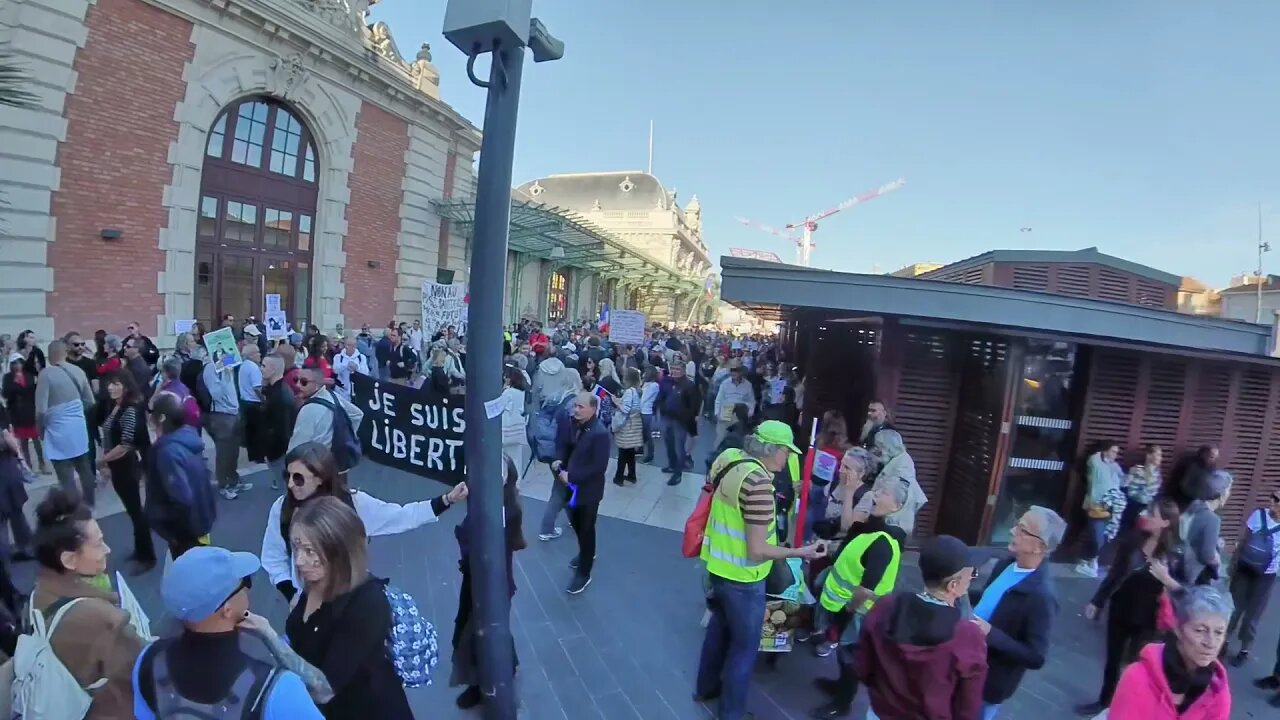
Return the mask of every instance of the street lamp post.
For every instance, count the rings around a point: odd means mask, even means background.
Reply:
[[[508,241],[512,171],[521,79],[525,48],[532,49],[536,62],[561,58],[564,45],[550,36],[540,22],[531,18],[532,0],[450,0],[445,13],[444,36],[468,57],[467,72],[472,83],[487,89],[469,276],[468,338],[468,379],[464,407],[466,426],[464,433],[470,501],[468,507],[469,550],[484,718],[506,720],[516,717],[513,644],[511,632],[503,485],[506,467],[502,457],[499,414],[488,411],[490,403],[497,400],[502,390],[503,305]],[[479,54],[491,54],[489,81],[477,79],[474,66]]]
[[[1255,323],[1261,324],[1262,318],[1262,303],[1264,278],[1263,269],[1263,254],[1271,249],[1269,243],[1263,242],[1262,225],[1262,210],[1260,202],[1258,208],[1257,247],[1258,255],[1256,274],[1256,310]]]

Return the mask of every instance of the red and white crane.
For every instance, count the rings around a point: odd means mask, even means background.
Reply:
[[[831,208],[806,218],[802,221],[785,225],[783,230],[742,218],[736,218],[740,223],[786,239],[796,244],[798,265],[809,267],[812,251],[815,246],[811,236],[818,228],[818,221],[854,206],[876,198],[905,186],[905,180],[899,179],[853,197]]]

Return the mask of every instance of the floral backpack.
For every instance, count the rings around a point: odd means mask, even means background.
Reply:
[[[437,634],[433,625],[421,615],[412,596],[388,584],[384,584],[384,591],[391,607],[392,625],[387,641],[387,649],[404,687],[409,688],[425,687],[431,684],[431,671],[438,663],[438,649]]]

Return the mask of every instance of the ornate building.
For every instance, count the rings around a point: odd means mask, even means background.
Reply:
[[[706,281],[712,270],[712,262],[701,234],[701,206],[695,194],[683,208],[678,202],[676,192],[667,190],[655,176],[641,171],[593,173],[557,174],[525,183],[517,188],[517,198],[570,211],[611,235],[627,248],[650,260],[654,265],[671,270],[682,282],[675,287],[665,283],[631,282],[625,293],[617,294],[610,290],[610,283],[626,282],[629,273],[620,272],[615,280],[606,272],[594,287],[598,305],[613,298],[615,307],[624,305],[644,310],[654,322],[704,320],[714,313],[714,303],[707,302]],[[521,286],[520,307],[537,307],[542,301],[537,295],[545,290],[540,282]],[[554,294],[555,288],[549,285],[545,291]],[[547,282],[557,282],[553,275]]]

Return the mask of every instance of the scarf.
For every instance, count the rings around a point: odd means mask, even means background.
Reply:
[[[1171,692],[1176,695],[1182,695],[1183,699],[1177,709],[1179,714],[1184,713],[1207,689],[1215,673],[1215,664],[1204,667],[1188,668],[1174,641],[1164,644],[1162,655],[1162,669]]]

